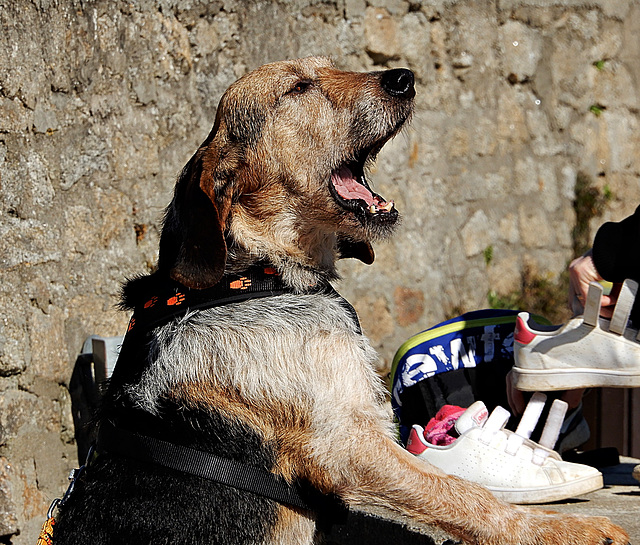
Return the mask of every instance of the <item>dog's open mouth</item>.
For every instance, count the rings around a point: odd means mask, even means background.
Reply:
[[[332,194],[336,201],[344,208],[368,219],[376,218],[382,220],[395,218],[397,214],[393,201],[386,201],[379,195],[372,192],[365,178],[362,165],[357,162],[346,162],[332,172],[329,185]]]

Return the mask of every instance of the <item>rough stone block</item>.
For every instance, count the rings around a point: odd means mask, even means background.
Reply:
[[[622,112],[618,111],[607,111],[602,116],[603,120],[606,124],[605,130],[610,153],[609,157],[610,162],[606,167],[607,170],[613,172],[627,172],[633,169],[633,165],[635,164],[640,146],[639,123],[637,118],[626,115]]]
[[[397,57],[400,49],[397,33],[397,23],[387,9],[381,7],[377,8],[372,7],[368,7],[365,16],[365,24],[366,48],[367,52],[371,57],[375,63],[383,63]]]
[[[421,318],[424,312],[424,293],[421,291],[401,286],[397,286],[394,292],[394,296],[396,311],[396,319],[399,326],[405,327],[415,323]]]
[[[467,257],[471,257],[480,253],[488,247],[492,240],[492,229],[488,218],[483,210],[477,210],[461,230],[461,235],[463,242],[465,253]]]
[[[10,474],[13,469],[6,457],[0,457],[0,537],[5,536],[9,536],[15,534],[19,529],[15,503],[13,498]]]
[[[59,129],[60,126],[55,112],[38,102],[33,114],[33,128],[36,133],[50,134]]]
[[[555,240],[552,228],[547,219],[543,211],[540,207],[536,207],[530,204],[523,204],[519,206],[519,224],[522,242],[524,248],[544,248],[552,246]]]
[[[374,346],[381,343],[384,338],[392,333],[394,329],[394,323],[387,300],[384,296],[368,295],[355,300],[354,306],[358,314],[362,319],[363,323],[367,324],[366,331]]]
[[[14,132],[27,130],[33,122],[33,112],[25,108],[17,98],[11,99],[0,96],[0,132]]]
[[[503,73],[511,83],[521,82],[531,77],[535,74],[542,52],[542,37],[539,32],[518,21],[508,21],[500,28],[500,39],[503,56]]]

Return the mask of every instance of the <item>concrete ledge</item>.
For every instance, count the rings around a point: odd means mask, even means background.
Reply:
[[[602,469],[605,485],[603,489],[577,498],[548,505],[551,509],[566,513],[573,513],[588,516],[605,516],[626,530],[629,535],[631,543],[640,543],[640,483],[634,480],[631,474],[634,467],[640,463],[640,459],[621,457],[618,465]]]

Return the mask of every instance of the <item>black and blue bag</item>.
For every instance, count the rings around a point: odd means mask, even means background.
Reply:
[[[513,365],[513,342],[515,323],[518,311],[510,310],[488,309],[470,312],[441,323],[408,339],[398,350],[393,361],[391,375],[392,382],[391,401],[395,417],[399,425],[400,439],[405,445],[413,424],[425,425],[437,412],[445,404],[467,407],[480,398],[491,412],[497,405],[508,407],[505,382],[507,374]]]

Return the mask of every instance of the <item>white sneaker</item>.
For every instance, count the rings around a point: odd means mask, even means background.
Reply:
[[[550,391],[594,387],[640,387],[640,344],[638,330],[628,327],[628,319],[639,285],[631,280],[625,280],[611,320],[599,317],[602,286],[595,282],[590,285],[584,315],[572,319],[564,325],[549,327],[537,325],[526,312],[519,314],[516,323],[514,349],[515,364],[511,374],[514,387],[526,391]]]
[[[489,417],[485,404],[478,400],[468,408],[455,423],[455,429],[459,436],[454,442],[446,446],[431,445],[424,437],[423,427],[414,424],[407,446],[407,450],[451,475],[457,476],[483,485],[497,497],[507,502],[521,504],[544,503],[561,500],[590,492],[603,487],[602,473],[591,467],[563,461],[556,452],[528,438],[536,424],[545,402],[546,396],[536,393],[529,404],[515,433],[503,428],[509,417],[509,412],[498,406]],[[555,443],[566,409],[566,403],[556,399],[542,434],[541,442]]]

